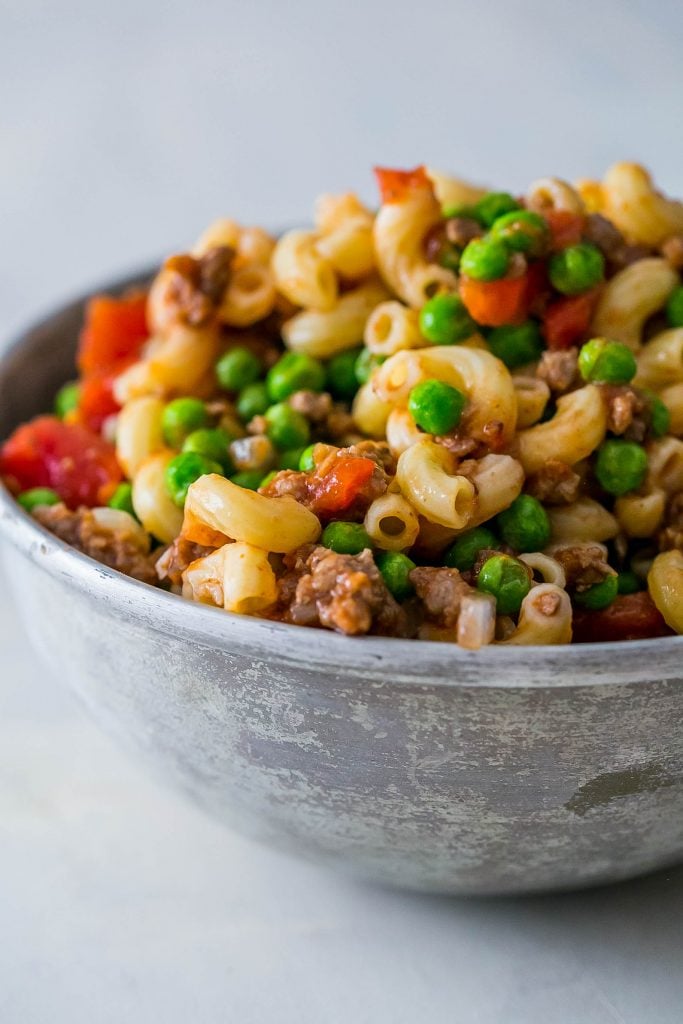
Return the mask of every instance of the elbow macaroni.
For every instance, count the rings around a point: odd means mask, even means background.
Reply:
[[[683,634],[683,553],[679,550],[671,550],[658,555],[654,560],[648,574],[647,580],[649,593],[668,626],[679,634]]]
[[[293,230],[286,233],[277,241],[271,259],[271,264],[276,286],[281,293],[295,305],[324,312],[332,309],[337,301],[338,293],[338,284],[332,263],[321,254],[317,246],[317,236],[313,232],[301,230]]]
[[[386,290],[378,281],[371,280],[344,294],[332,309],[326,311],[304,310],[285,322],[282,329],[282,336],[290,350],[319,358],[329,358],[338,353],[354,347],[358,344],[363,335],[368,318],[376,305],[388,297]]]
[[[557,459],[571,466],[590,455],[603,441],[607,428],[607,412],[599,389],[594,385],[588,385],[559,399],[555,416],[550,420],[520,431],[518,436],[519,458],[527,474],[537,473],[548,460]]]
[[[605,286],[593,318],[592,329],[594,334],[622,342],[636,352],[640,349],[645,321],[662,308],[677,282],[677,275],[665,259],[650,258],[637,261],[619,272]]]
[[[451,473],[451,459],[445,449],[427,440],[420,440],[400,455],[397,466],[396,479],[401,491],[415,509],[429,521],[456,530],[462,528],[470,521],[475,509],[475,490],[473,484],[464,476]]]
[[[451,272],[428,262],[423,252],[423,241],[427,231],[440,221],[441,212],[430,183],[426,177],[422,183],[413,185],[400,201],[384,204],[375,218],[374,227],[374,244],[379,271],[389,289],[408,305],[418,309],[432,293],[432,288],[455,290],[457,286],[457,278]]]

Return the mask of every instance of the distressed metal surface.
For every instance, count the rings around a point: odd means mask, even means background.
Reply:
[[[446,645],[377,639],[351,640],[325,633],[241,618],[191,604],[126,579],[83,558],[35,526],[4,494],[0,494],[0,531],[10,540],[3,550],[8,579],[34,644],[83,699],[101,725],[146,758],[156,771],[225,822],[262,840],[385,882],[423,890],[464,893],[522,892],[612,882],[683,858],[683,639],[559,649],[493,649],[471,654]],[[5,361],[0,378],[0,432],[46,404],[44,396],[66,377],[81,306],[77,304],[29,336]]]

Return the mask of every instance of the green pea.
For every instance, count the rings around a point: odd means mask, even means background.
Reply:
[[[541,255],[546,251],[549,235],[548,225],[545,219],[534,212],[520,209],[500,216],[493,224],[490,233],[493,238],[502,243],[511,251],[523,253],[531,257],[536,257]]]
[[[372,548],[372,543],[362,524],[340,521],[333,521],[328,524],[323,531],[320,542],[323,546],[341,554],[358,554],[366,548]]]
[[[326,367],[326,388],[337,400],[351,401],[357,392],[359,384],[356,374],[356,362],[362,350],[359,346],[337,354],[330,359]]]
[[[132,484],[129,482],[121,482],[117,487],[108,503],[109,507],[126,512],[135,518],[137,518],[133,505],[132,498]]]
[[[498,515],[497,522],[503,541],[518,552],[540,551],[549,543],[551,530],[548,516],[542,504],[531,495],[523,494],[517,497],[508,508]]]
[[[55,397],[54,404],[54,409],[57,416],[62,420],[69,413],[74,411],[79,405],[81,388],[79,381],[73,381],[65,384],[60,388]]]
[[[375,354],[371,352],[367,348],[363,348],[357,358],[355,365],[355,374],[359,385],[363,385],[369,380],[376,368],[386,360],[386,356]]]
[[[195,430],[205,427],[208,423],[208,416],[204,402],[198,399],[190,397],[174,399],[166,405],[162,414],[162,430],[164,439],[169,446],[180,449],[186,437]]]
[[[551,256],[548,266],[550,281],[556,290],[567,296],[577,295],[595,286],[604,278],[604,258],[600,250],[592,243],[579,243],[556,252]]]
[[[60,503],[62,499],[54,490],[46,487],[38,487],[24,491],[17,496],[18,503],[29,513],[33,511],[37,507],[54,505]]]
[[[444,559],[444,566],[457,569],[462,572],[472,569],[481,550],[486,549],[498,549],[499,541],[493,532],[485,527],[476,527],[459,536],[447,550]]]
[[[182,452],[195,452],[211,460],[220,464],[225,474],[229,474],[233,469],[233,463],[227,448],[233,439],[227,432],[220,428],[204,428],[193,432],[184,440]]]
[[[583,345],[580,351],[578,362],[580,372],[584,380],[602,383],[626,383],[634,377],[637,370],[636,360],[630,349],[622,343],[601,338],[594,338]]]
[[[444,435],[453,430],[459,423],[466,404],[466,396],[458,389],[444,382],[434,379],[428,379],[418,384],[411,390],[408,401],[408,409],[416,425],[429,434]]]
[[[270,405],[270,401],[265,382],[259,381],[246,386],[241,390],[237,398],[236,407],[237,412],[243,422],[247,423],[256,416],[265,414]]]
[[[638,592],[643,589],[642,584],[636,573],[631,570],[627,570],[620,573],[617,578],[619,594],[630,594]]]
[[[506,325],[491,329],[487,334],[487,342],[492,353],[502,361],[508,368],[513,369],[539,359],[545,347],[538,324],[534,320],[530,320],[518,325]]]
[[[683,327],[683,285],[678,285],[671,293],[666,304],[665,310],[668,322],[671,327]]]
[[[264,477],[262,470],[247,470],[236,473],[230,477],[231,482],[246,489],[257,491],[260,486],[264,485],[267,478],[271,476],[270,472]]]
[[[248,348],[242,346],[238,346],[226,352],[217,362],[215,366],[216,377],[220,386],[227,391],[239,391],[256,381],[261,375],[263,368],[261,360]]]
[[[454,294],[438,294],[426,302],[421,308],[419,318],[419,325],[421,333],[425,339],[433,344],[444,345],[454,345],[469,338],[476,330],[476,326],[460,297]]]
[[[497,605],[497,612],[502,615],[515,615],[519,610],[524,598],[530,590],[531,582],[529,574],[525,566],[516,559],[508,555],[502,554],[490,557],[480,569],[477,580],[477,588],[481,591],[491,594],[495,597]]]
[[[315,443],[307,446],[302,452],[299,461],[298,469],[303,472],[310,472],[314,470],[316,465],[314,457],[314,452],[316,445]]]
[[[509,267],[509,252],[507,246],[489,235],[488,237],[474,239],[468,243],[462,254],[460,266],[462,273],[469,277],[480,281],[489,282],[504,277]]]
[[[671,414],[669,409],[658,395],[648,392],[646,396],[650,420],[650,429],[652,434],[656,437],[661,437],[665,435],[669,432],[671,423]]]
[[[595,467],[595,474],[600,485],[608,493],[619,496],[640,487],[646,475],[648,462],[645,450],[636,443],[618,439],[611,439],[604,442],[598,451]]]
[[[410,572],[416,568],[416,564],[404,553],[384,551],[376,553],[375,558],[376,565],[379,569],[387,588],[396,600],[402,601],[414,594],[414,588],[410,580]]]
[[[474,209],[475,217],[483,226],[489,228],[502,216],[520,209],[520,204],[507,192],[489,192],[475,203]]]
[[[279,458],[278,463],[280,469],[298,470],[303,453],[308,450],[302,446],[284,451],[283,451]]]
[[[325,370],[322,364],[316,359],[303,353],[287,352],[271,367],[266,377],[266,384],[271,402],[281,402],[299,390],[322,391],[325,385]]]
[[[310,426],[308,420],[300,413],[284,402],[281,402],[271,406],[265,414],[267,436],[277,448],[283,450],[306,446],[310,439]]]
[[[574,593],[573,598],[575,603],[590,610],[599,610],[608,607],[615,599],[619,591],[618,575],[614,574],[608,576],[601,582],[589,587],[583,591]]]
[[[442,207],[442,215],[444,219],[464,218],[477,220],[479,223],[479,215],[475,204],[469,204],[461,203],[457,204],[446,205]]]
[[[190,485],[196,480],[207,474],[223,474],[221,465],[196,452],[182,452],[169,461],[166,467],[165,474],[166,487],[174,503],[182,508],[185,502]]]

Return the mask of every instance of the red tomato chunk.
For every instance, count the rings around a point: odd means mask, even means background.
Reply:
[[[95,297],[88,303],[84,327],[81,333],[77,360],[79,369],[83,375],[111,369],[123,361],[129,361],[139,355],[142,346],[149,334],[146,321],[146,295],[138,293],[122,298],[113,298],[106,296]]]
[[[573,624],[573,640],[578,643],[644,639],[669,635],[672,633],[648,593],[644,591],[632,594],[618,596],[611,605],[601,611],[587,610],[575,610]]]
[[[598,296],[598,289],[593,290],[573,297],[559,299],[548,306],[543,317],[542,330],[548,348],[552,350],[568,349],[586,339]]]
[[[373,475],[375,465],[372,460],[351,456],[341,456],[336,461],[333,467],[315,484],[314,495],[311,507],[316,513],[331,514],[347,509]]]
[[[80,505],[94,506],[106,503],[123,476],[112,447],[98,435],[78,424],[67,424],[53,416],[43,416],[19,427],[0,449],[0,472],[12,490],[19,492],[36,487],[49,487],[56,491],[69,508],[75,509]]]
[[[545,210],[543,215],[549,225],[551,237],[551,250],[556,251],[580,243],[585,225],[585,216],[564,210]]]
[[[414,190],[426,188],[431,189],[432,185],[423,165],[412,170],[406,171],[376,167],[374,171],[381,195],[382,203],[389,203],[400,202],[406,199]]]

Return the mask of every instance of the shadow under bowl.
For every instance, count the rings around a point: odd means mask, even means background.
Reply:
[[[7,579],[33,644],[56,674],[66,679],[105,729],[140,754],[157,772],[226,824],[267,843],[356,874],[411,889],[456,894],[509,894],[597,885],[641,874],[683,860],[683,638],[549,648],[493,647],[470,653],[449,644],[351,637],[238,616],[191,603],[129,579],[81,555],[35,524],[0,486],[0,522]],[[50,408],[56,387],[73,376],[74,352],[85,304],[79,299],[23,334],[0,363],[0,438],[29,417]],[[145,279],[139,276],[101,289],[114,294]]]

